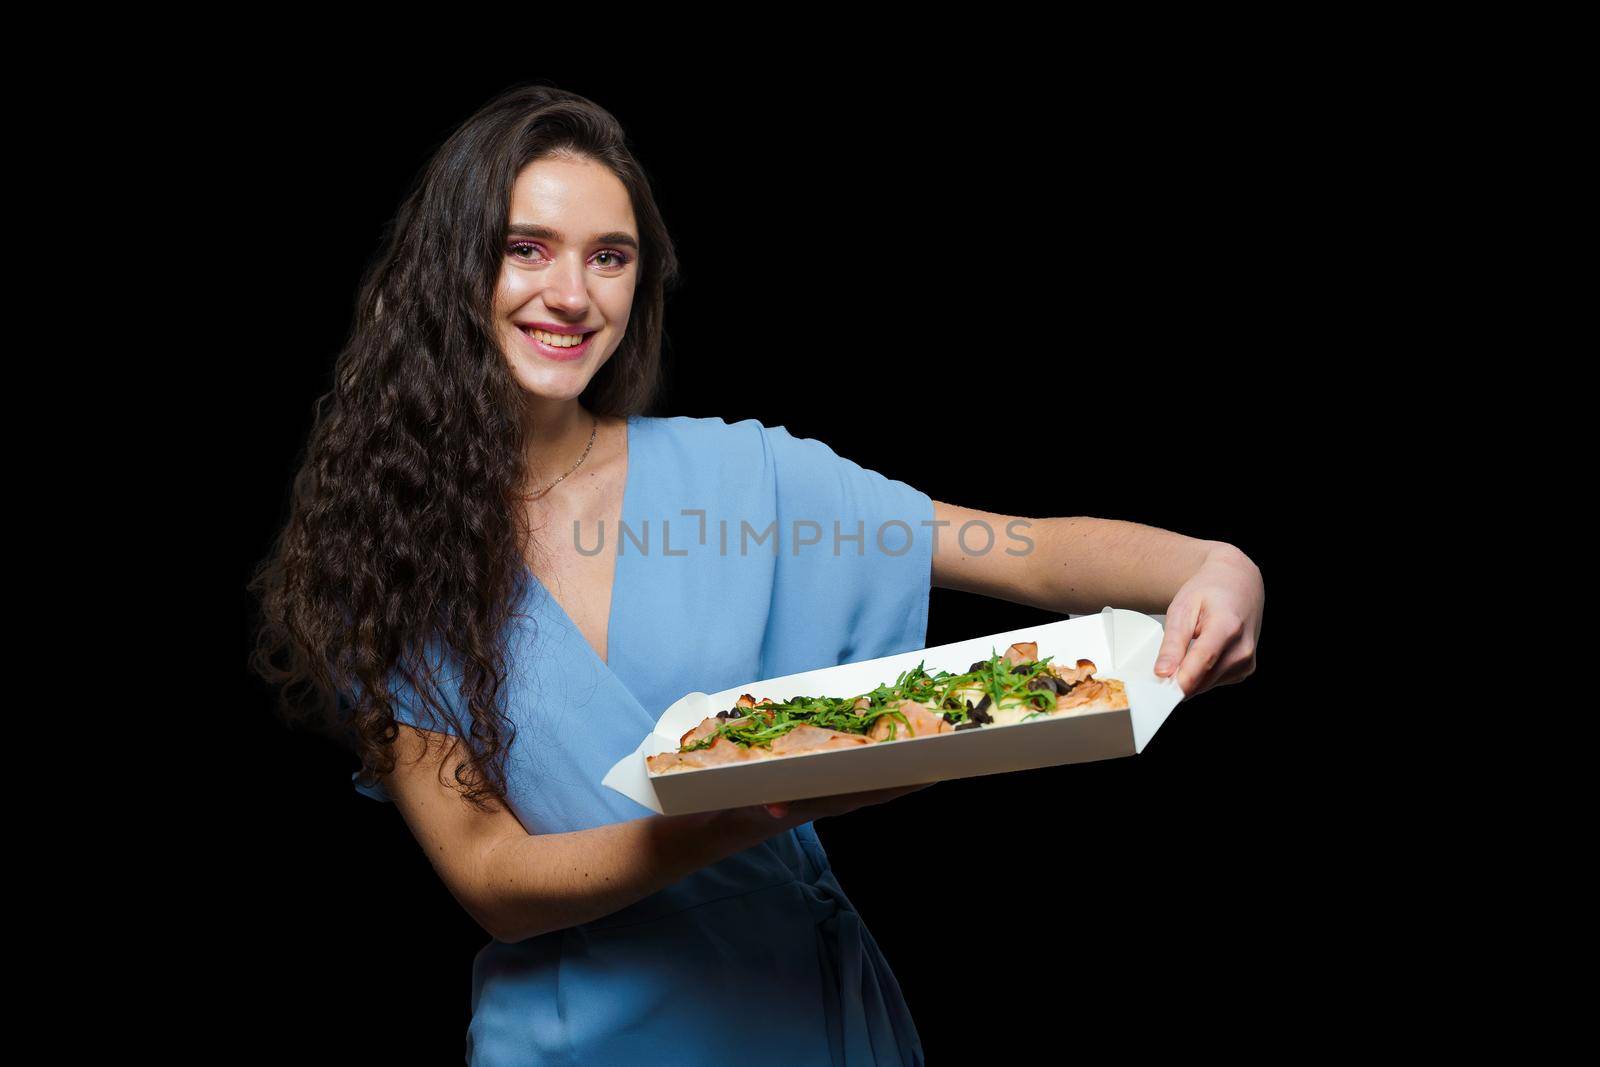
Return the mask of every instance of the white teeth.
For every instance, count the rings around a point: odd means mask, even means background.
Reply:
[[[537,329],[524,329],[528,334],[536,339],[553,347],[574,347],[582,343],[588,335],[575,335],[555,334]]]

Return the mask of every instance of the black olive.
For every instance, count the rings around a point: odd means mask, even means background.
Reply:
[[[987,666],[987,661],[977,661],[970,666],[967,673],[973,673],[985,669]]]
[[[1040,691],[1047,690],[1054,691],[1054,687],[1053,680],[1047,677],[1040,677],[1030,680],[1025,688],[1029,691]]]
[[[969,701],[970,712],[972,719],[980,723],[992,723],[993,719],[988,713],[986,709],[990,706],[991,700],[989,696],[985,695],[976,707],[972,709]]]
[[[974,721],[969,721],[956,726],[954,727],[956,731],[980,727],[981,723]]]

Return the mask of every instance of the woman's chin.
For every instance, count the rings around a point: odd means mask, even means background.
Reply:
[[[523,391],[545,399],[558,400],[570,399],[580,395],[591,379],[596,368],[587,358],[568,365],[563,365],[546,362],[536,365],[527,358],[520,355],[511,361],[512,373]]]
[[[540,399],[555,401],[573,400],[579,397],[587,386],[591,376],[587,375],[541,376],[537,377],[520,373],[516,375],[519,384],[524,392]]]
[[[596,361],[594,352],[567,364],[519,351],[510,363],[513,374],[523,391],[539,398],[557,401],[578,398],[606,360],[606,357]]]

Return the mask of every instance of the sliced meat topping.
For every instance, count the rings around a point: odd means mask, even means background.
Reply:
[[[905,723],[893,714],[880,715],[866,735],[875,741],[898,740],[913,737],[922,737],[952,730],[951,726],[942,715],[923,704],[907,700],[896,703],[895,710],[905,717]]]
[[[1085,659],[1078,659],[1075,669],[1053,664],[1049,668],[1054,671],[1056,677],[1070,687],[1090,678],[1096,670],[1096,666],[1092,661]]]
[[[847,733],[818,727],[802,723],[772,741],[770,751],[772,755],[791,755],[804,752],[854,747],[873,742],[865,735]],[[766,754],[755,748],[757,756]]]
[[[652,773],[662,773],[675,770],[701,768],[745,761],[750,758],[749,750],[723,737],[718,737],[709,747],[688,752],[665,753],[647,757],[647,766]]]
[[[1092,701],[1106,692],[1106,686],[1104,682],[1092,678],[1081,682],[1072,687],[1070,693],[1058,699],[1057,709],[1061,710],[1083,705]]]
[[[1037,642],[1031,642],[1023,643],[1019,642],[1010,646],[1003,657],[1012,667],[1025,662],[1032,662],[1037,660]]]
[[[701,723],[684,734],[680,740],[680,747],[687,745],[704,737],[716,731],[726,713],[721,713],[716,717],[704,719]]]

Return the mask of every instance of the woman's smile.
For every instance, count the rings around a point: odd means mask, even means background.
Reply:
[[[531,324],[518,323],[519,331],[528,343],[528,348],[539,356],[556,361],[567,362],[581,360],[588,351],[592,340],[598,331],[590,331],[580,334],[569,333],[570,328],[561,328],[560,332]]]

